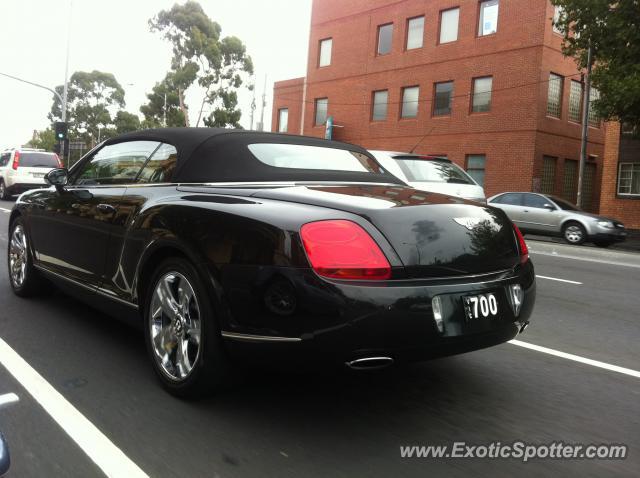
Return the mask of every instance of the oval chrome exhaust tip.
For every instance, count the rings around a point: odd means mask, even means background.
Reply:
[[[367,357],[353,360],[345,363],[348,367],[354,370],[368,370],[384,368],[389,366],[393,364],[394,362],[393,358],[384,356],[376,356],[374,357]]]

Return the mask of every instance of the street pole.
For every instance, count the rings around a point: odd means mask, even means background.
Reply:
[[[167,127],[166,115],[167,105],[167,95],[165,91],[164,98],[163,117],[163,127]]]
[[[588,140],[589,115],[591,86],[592,59],[592,48],[590,43],[589,46],[587,56],[587,70],[585,78],[585,91],[583,97],[582,125],[581,146],[581,152],[580,157],[577,196],[576,204],[580,209],[584,203],[583,198],[584,173],[586,165]]]
[[[256,95],[255,81],[255,77],[254,75],[253,84],[253,94],[251,106],[250,125],[250,130],[253,130],[254,124],[254,117],[256,106],[256,101],[255,103]]]
[[[4,73],[0,72],[0,75],[31,85],[40,88],[44,89],[54,94],[55,96],[62,105],[63,100],[62,96],[56,91],[53,89],[37,83],[33,82],[17,77]]]
[[[260,121],[260,127],[257,129],[260,131],[264,131],[264,114],[266,103],[266,94],[267,80],[267,76],[265,73],[264,90],[263,88],[262,103]]]

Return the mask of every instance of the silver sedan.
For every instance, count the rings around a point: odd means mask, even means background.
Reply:
[[[491,197],[487,200],[490,205],[504,210],[509,217],[522,231],[541,235],[562,236],[566,242],[577,245],[589,241],[600,247],[607,247],[616,242],[625,241],[627,234],[624,224],[612,218],[601,216],[583,211],[576,206],[565,200],[551,195],[523,192],[506,192]]]

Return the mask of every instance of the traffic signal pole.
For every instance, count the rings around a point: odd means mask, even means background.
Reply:
[[[592,46],[588,47],[587,70],[585,78],[585,91],[583,97],[581,148],[579,167],[578,183],[576,204],[580,209],[583,205],[584,201],[583,195],[584,177],[584,173],[586,165],[588,140],[589,115],[591,87],[592,55]]]

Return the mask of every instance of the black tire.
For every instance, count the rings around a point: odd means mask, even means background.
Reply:
[[[9,280],[13,291],[17,296],[24,297],[30,297],[41,294],[45,290],[43,286],[44,282],[40,275],[33,265],[33,260],[31,251],[29,234],[22,218],[18,217],[11,223],[7,248],[7,261]],[[12,251],[12,245],[14,238],[14,234],[19,226],[24,235],[24,239],[26,246],[24,255],[22,259],[25,263],[23,280],[19,283],[16,278],[12,273],[12,252],[14,252],[14,262],[16,258],[15,251]]]
[[[11,196],[8,192],[3,179],[0,179],[0,200],[9,200]]]
[[[614,242],[608,241],[594,241],[594,245],[600,248],[606,248],[610,247],[613,243]]]
[[[587,234],[585,228],[579,223],[574,221],[570,221],[563,226],[562,230],[562,234],[563,238],[568,244],[575,245],[580,245],[584,243],[587,238]]]
[[[164,388],[172,395],[183,398],[197,398],[209,395],[223,388],[228,383],[230,375],[230,362],[224,349],[210,294],[208,290],[195,267],[187,260],[178,257],[166,259],[158,266],[148,282],[146,288],[144,313],[144,335],[150,360],[155,373]],[[178,274],[187,280],[193,291],[199,308],[200,334],[199,352],[193,363],[190,373],[183,378],[170,377],[170,373],[159,363],[155,349],[152,331],[153,316],[152,303],[161,279],[165,278],[169,274]],[[183,333],[186,337],[188,328],[185,324]],[[163,337],[162,344],[165,351],[167,346]],[[175,347],[172,352],[176,358]],[[172,336],[177,342],[179,339]],[[177,366],[174,372],[178,373]],[[160,314],[165,317],[164,312]],[[166,322],[164,318],[160,320]]]

